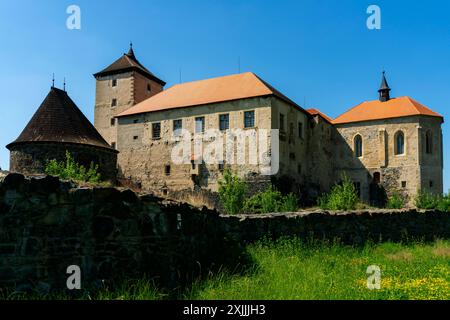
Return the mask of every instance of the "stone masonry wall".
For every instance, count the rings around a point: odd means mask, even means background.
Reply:
[[[160,286],[174,288],[218,266],[230,264],[232,268],[244,258],[237,242],[230,243],[217,226],[218,216],[215,212],[197,209],[180,203],[167,202],[152,196],[138,196],[131,191],[112,188],[77,188],[70,182],[61,182],[55,177],[27,178],[18,174],[8,174],[0,184],[0,288],[10,287],[25,291],[37,289],[43,293],[53,289],[65,288],[68,275],[66,271],[69,265],[78,265],[81,269],[82,288],[90,288],[100,285],[102,281],[111,282],[115,280],[141,278],[146,275]]]
[[[244,244],[268,237],[276,239],[285,236],[295,236],[306,240],[313,239],[328,240],[339,239],[344,243],[356,245],[371,241],[395,241],[416,239],[427,240],[450,238],[450,213],[409,210],[389,211],[385,210],[335,213],[316,211],[280,214],[220,216],[214,211],[195,208],[182,203],[165,201],[151,195],[138,195],[126,189],[104,188],[81,188],[53,177],[37,177],[27,178],[18,174],[4,174],[0,173],[0,289],[7,287],[15,288],[20,291],[35,290],[42,292],[65,288],[67,277],[66,269],[70,265],[80,265],[82,278],[82,288],[92,288],[116,280],[141,278],[145,275],[155,280],[158,285],[171,288],[179,287],[211,271],[221,269],[235,270],[236,266],[247,266],[250,262]]]

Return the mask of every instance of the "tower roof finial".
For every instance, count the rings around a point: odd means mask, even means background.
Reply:
[[[385,102],[389,100],[390,100],[390,93],[391,89],[388,84],[385,75],[385,71],[383,70],[382,74],[382,78],[380,88],[378,91],[379,93],[379,99],[381,102]]]
[[[64,76],[63,85],[63,91],[66,91],[66,80]]]
[[[55,76],[53,72],[52,77],[52,88],[54,88]]]
[[[129,50],[127,54],[127,56],[133,59],[136,59],[135,56],[133,49],[133,45],[131,41],[130,42],[130,46]]]

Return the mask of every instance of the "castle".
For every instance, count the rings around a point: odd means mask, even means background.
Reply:
[[[140,64],[131,46],[129,51],[103,70],[95,74],[96,86],[94,127],[111,149],[117,150],[117,176],[119,180],[135,182],[143,189],[170,197],[186,190],[204,190],[217,191],[224,169],[228,168],[248,181],[251,187],[258,190],[275,183],[282,191],[293,191],[300,195],[306,203],[311,203],[322,193],[327,191],[346,174],[354,183],[362,200],[373,205],[382,205],[385,198],[394,192],[402,193],[411,204],[418,189],[439,194],[443,191],[443,141],[441,128],[443,117],[409,97],[390,98],[390,88],[383,73],[378,100],[363,102],[333,120],[315,108],[306,110],[256,75],[250,72],[179,84],[164,90],[166,83]],[[181,132],[188,133],[186,140],[190,148],[182,163],[173,162],[174,150],[180,142]],[[205,161],[205,150],[210,150],[210,145],[214,145],[216,155],[220,153],[217,164]],[[260,160],[265,157],[271,159],[268,164],[277,169],[271,174],[261,174],[264,164]],[[266,150],[262,156],[251,162],[252,150]],[[11,153],[11,168],[15,169],[17,160]],[[195,146],[199,140],[202,146]],[[225,150],[232,153],[225,156]]]

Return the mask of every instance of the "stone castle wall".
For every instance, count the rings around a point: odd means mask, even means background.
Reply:
[[[344,244],[361,245],[366,242],[450,239],[450,213],[409,210],[385,210],[333,213],[321,211],[258,215],[219,216],[215,211],[195,208],[178,202],[169,202],[150,195],[138,195],[128,190],[109,188],[78,188],[70,182],[62,182],[53,177],[27,178],[20,174],[0,174],[0,289],[14,288],[20,291],[36,290],[45,293],[53,289],[65,289],[68,275],[66,271],[69,265],[78,265],[81,269],[82,289],[97,288],[104,282],[109,283],[129,279],[141,279],[144,275],[155,280],[158,285],[173,288],[181,286],[204,274],[221,269],[236,270],[236,265],[249,266],[250,261],[244,245],[261,239],[294,236],[306,240],[339,240]]]
[[[69,151],[76,161],[87,168],[89,168],[91,161],[99,165],[99,170],[102,180],[116,181],[117,169],[117,155],[115,151],[104,148],[78,144],[50,143],[28,143],[26,144],[19,144],[12,146],[10,154],[10,171],[25,174],[43,174],[45,171],[45,167],[48,161],[54,159],[58,161],[66,161],[66,151]]]

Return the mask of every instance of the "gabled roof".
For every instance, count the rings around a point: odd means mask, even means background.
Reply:
[[[385,102],[382,102],[378,100],[364,102],[356,106],[333,120],[333,124],[341,124],[346,123],[366,121],[386,119],[410,116],[421,115],[444,118],[442,116],[409,97],[405,96],[406,97],[393,98]]]
[[[110,149],[114,151],[103,138],[75,104],[65,91],[52,87],[50,91],[23,131],[15,141],[6,146],[8,149],[15,144],[23,143],[44,142],[54,142],[83,144]]]
[[[184,83],[175,85],[139,103],[118,115],[118,117],[150,112],[201,105],[241,99],[273,95],[297,107],[305,113],[303,109],[257,76],[252,72],[231,75],[203,80]]]
[[[132,47],[130,47],[129,51],[110,65],[101,71],[93,75],[97,78],[99,76],[116,74],[128,71],[135,71],[139,72],[163,86],[167,83],[157,77],[141,64],[136,58]]]
[[[313,116],[319,115],[320,116],[327,121],[327,122],[332,123],[333,120],[319,110],[314,108],[310,108],[310,109],[305,110]]]

